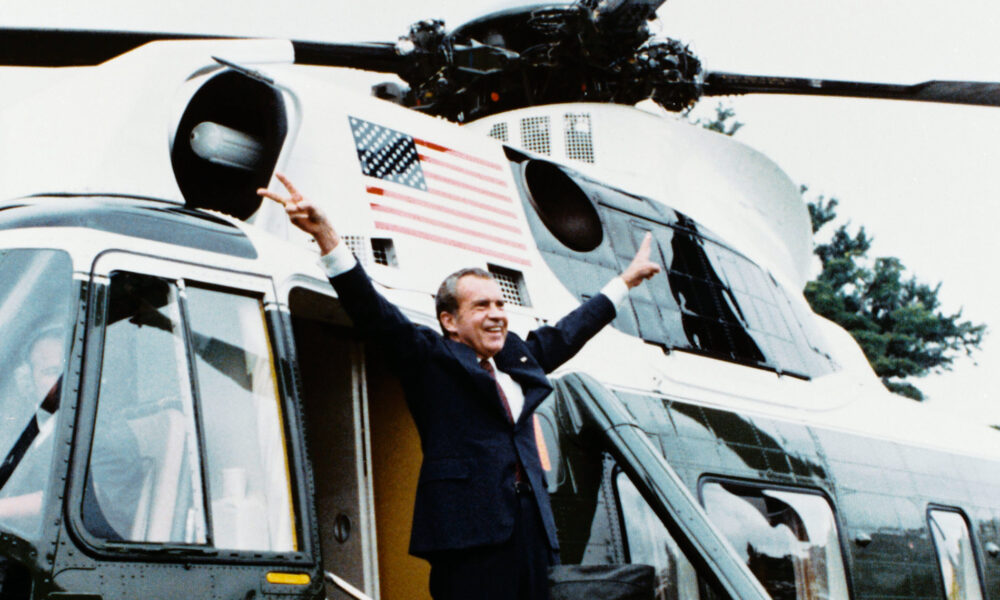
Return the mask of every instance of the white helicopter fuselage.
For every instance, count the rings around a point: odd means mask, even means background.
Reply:
[[[433,296],[444,275],[472,265],[509,277],[509,327],[520,335],[573,309],[584,295],[597,293],[614,270],[606,265],[584,277],[587,253],[617,242],[608,232],[588,251],[542,249],[537,234],[545,225],[524,174],[534,160],[593,188],[589,199],[602,223],[623,205],[600,194],[630,199],[642,227],[702,232],[691,247],[708,248],[713,266],[721,255],[753,267],[789,314],[805,315],[799,324],[771,322],[775,329],[802,327],[801,337],[825,366],[814,373],[786,369],[766,356],[754,364],[742,354],[726,361],[694,334],[679,348],[617,326],[607,328],[553,376],[569,385],[582,373],[622,401],[620,419],[654,439],[681,428],[681,413],[726,414],[741,422],[766,422],[813,440],[856,439],[947,457],[952,463],[1000,464],[998,433],[893,396],[884,389],[858,346],[843,329],[810,312],[801,291],[813,268],[810,221],[798,189],[774,163],[752,148],[679,120],[624,106],[584,104],[549,105],[502,113],[462,126],[344,89],[328,71],[294,66],[291,44],[281,41],[174,41],[149,44],[99,66],[65,69],[18,101],[5,101],[0,112],[0,197],[10,216],[25,206],[46,207],[103,198],[152,198],[166,207],[216,208],[230,215],[210,214],[239,231],[256,251],[247,257],[122,230],[94,228],[87,220],[6,227],[0,240],[0,254],[11,249],[58,249],[70,256],[75,281],[99,287],[124,271],[262,294],[261,306],[282,316],[292,348],[303,323],[351,331],[320,268],[315,244],[290,224],[281,206],[253,195],[254,181],[280,192],[273,171],[285,173],[303,193],[321,205],[384,295],[420,324],[436,328]],[[361,540],[356,551],[323,545],[324,569],[343,559],[353,584],[371,596],[395,597],[420,577],[400,574],[414,565],[389,551],[404,535],[394,529],[407,519],[389,514],[409,501],[406,492],[387,500],[386,482],[416,479],[404,468],[420,458],[411,424],[386,435],[377,400],[401,414],[402,396],[367,378],[383,369],[346,334],[337,345],[349,348],[347,397],[309,392],[297,424],[328,414],[309,398],[348,405],[350,458],[344,467],[295,466],[306,480],[338,477],[337,467],[354,472],[346,497]],[[698,508],[706,483],[730,476],[748,485],[799,483],[770,466],[725,470],[726,453],[744,447],[708,419],[706,448],[721,458],[671,456],[663,442],[649,472],[669,473],[685,503],[673,519],[704,522],[707,539],[720,542],[703,562],[728,563],[708,576],[763,595],[751,576],[738,585],[741,548],[724,540],[730,526]],[[225,119],[245,97],[226,86],[245,79],[267,122],[241,168],[213,163],[190,149],[193,119],[239,129]],[[858,492],[892,495],[889,489],[840,488],[843,476],[804,486],[844,505],[843,536],[869,535],[879,524],[852,516],[847,498]],[[975,525],[1000,518],[997,500],[976,499],[967,510],[956,494],[935,496],[931,486],[919,487],[922,501],[968,511]],[[716,306],[758,342],[764,318],[749,317],[738,292],[721,291]],[[319,516],[300,506],[302,528],[318,527],[325,535],[344,525],[318,505]],[[240,192],[213,206],[213,176],[226,177],[244,172]],[[903,477],[932,477],[914,465],[871,455],[856,464],[875,471],[882,460]],[[562,423],[551,410],[552,430],[539,425],[539,441],[558,463]],[[676,305],[678,331],[696,311],[691,298],[676,297],[654,303],[663,312]],[[848,551],[855,591],[863,587],[861,558]],[[394,442],[406,458],[380,459],[378,445]],[[998,569],[979,557],[983,580],[995,589]],[[553,464],[550,492],[563,494],[560,466]],[[660,223],[641,210],[681,215],[678,222]],[[998,532],[980,528],[976,540],[986,550]],[[836,443],[814,454],[840,465]],[[66,576],[51,585],[62,590],[89,579]],[[772,453],[793,455],[791,433]],[[302,346],[279,360],[305,362]],[[297,591],[302,597],[317,593],[315,573],[308,587]],[[100,559],[86,565],[99,571],[115,561]],[[306,462],[304,450],[288,451],[294,461]],[[624,470],[638,468],[611,451]],[[271,570],[281,571],[281,559],[269,556]],[[61,431],[71,440],[74,426],[68,420]],[[55,557],[47,567],[76,565]],[[236,70],[213,61],[213,56],[234,63]],[[304,367],[306,388],[316,373]],[[696,467],[671,467],[675,459]]]

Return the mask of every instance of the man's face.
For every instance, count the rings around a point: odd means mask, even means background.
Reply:
[[[39,395],[45,395],[51,390],[62,371],[62,345],[61,340],[55,337],[47,337],[39,340],[33,345],[29,353],[29,359],[32,375],[36,390]]]
[[[508,322],[504,307],[504,301],[498,284],[494,280],[468,275],[459,279],[456,286],[458,302],[458,309],[454,314],[446,312],[440,314],[441,323],[452,339],[463,343],[474,349],[481,358],[490,358],[502,349],[506,338]]]

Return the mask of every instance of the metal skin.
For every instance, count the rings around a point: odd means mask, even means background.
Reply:
[[[272,123],[270,159],[239,186],[281,170],[322,207],[368,267],[380,290],[416,322],[434,326],[433,294],[442,276],[463,266],[498,266],[521,275],[531,306],[509,306],[510,329],[521,333],[563,314],[607,281],[592,259],[599,252],[607,264],[619,259],[608,247],[581,251],[562,246],[546,227],[520,171],[524,161],[543,160],[587,179],[591,209],[602,244],[618,234],[606,219],[610,205],[652,223],[653,213],[686,215],[662,227],[712,233],[710,242],[741,256],[798,307],[808,259],[808,220],[792,183],[772,162],[749,148],[682,123],[667,122],[628,107],[561,106],[508,115],[508,121],[591,112],[595,163],[581,162],[559,151],[561,129],[548,156],[507,147],[483,133],[350,93],[324,76],[293,68],[289,43],[201,41],[154,43],[101,66],[52,73],[55,85],[0,112],[0,129],[19,143],[0,147],[0,249],[45,248],[66,251],[72,262],[76,325],[64,382],[42,531],[34,542],[0,531],[0,554],[9,560],[6,581],[26,584],[32,598],[178,598],[322,598],[324,558],[339,550],[338,541],[321,540],[321,528],[340,515],[319,514],[316,480],[330,481],[344,468],[353,537],[340,519],[338,532],[365,557],[336,575],[375,598],[385,576],[377,568],[399,559],[378,552],[372,493],[372,445],[394,446],[403,436],[370,440],[364,371],[381,372],[376,352],[340,351],[359,404],[343,407],[343,424],[358,462],[325,470],[310,452],[303,425],[312,415],[293,318],[304,328],[320,324],[350,348],[352,332],[307,240],[291,228],[280,206],[210,185],[218,171],[190,167],[183,155],[188,109],[226,127],[228,86],[238,78],[212,55],[252,69],[271,81],[238,88],[259,100],[259,120]],[[621,508],[606,482],[618,464],[697,567],[702,582],[725,598],[763,598],[760,586],[699,506],[703,485],[721,479],[821,492],[834,508],[851,592],[855,598],[939,598],[940,574],[925,515],[932,505],[959,508],[968,516],[987,598],[1000,595],[1000,566],[987,549],[1000,542],[1000,433],[942,415],[886,392],[847,333],[808,312],[798,311],[809,341],[831,366],[822,372],[790,375],[778,368],[644,340],[623,328],[608,327],[555,375],[560,392],[539,412],[552,465],[550,486],[567,563],[584,559],[580,536],[606,533],[609,558],[624,560]],[[262,297],[282,406],[299,544],[296,552],[266,553],[177,544],[101,542],[81,527],[81,504],[104,344],[103,310],[114,270],[187,279]],[[509,195],[498,201],[525,242],[516,262],[499,257],[486,238],[462,237],[462,246],[377,226],[388,183],[362,174],[351,118],[361,119],[499,167],[490,176]],[[377,261],[369,241],[391,241],[396,264]],[[308,573],[309,584],[269,583],[270,572]],[[707,242],[671,245],[676,255],[704,256]],[[205,210],[218,194],[218,208],[249,214],[245,221]],[[422,598],[425,587],[416,582],[394,597]],[[309,315],[295,315],[297,294]],[[667,293],[677,306],[698,308]],[[123,89],[109,103],[107,89]]]

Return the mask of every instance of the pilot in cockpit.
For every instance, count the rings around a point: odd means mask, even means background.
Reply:
[[[3,400],[4,412],[0,450],[3,454],[0,469],[0,526],[31,537],[37,534],[52,457],[53,439],[66,356],[64,326],[50,325],[39,329],[27,345],[23,362],[15,375],[17,391]],[[142,480],[137,441],[119,411],[102,411],[96,423],[90,471],[88,475],[83,506],[84,521],[91,532],[111,540],[127,538],[137,499],[136,495]]]

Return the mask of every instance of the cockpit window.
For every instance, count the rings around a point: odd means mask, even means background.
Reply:
[[[0,469],[0,527],[29,539],[38,538],[41,521],[41,513],[50,478],[53,437],[61,387],[73,325],[72,266],[69,256],[61,250],[0,250],[0,333],[0,361],[4,375],[0,380],[0,458],[4,462]]]
[[[206,543],[206,530],[194,411],[181,318],[181,308],[176,286],[165,280],[119,272],[112,277],[96,421],[82,509],[84,524],[93,535],[107,540],[194,543]]]
[[[82,509],[84,524],[91,534],[109,541],[162,542],[209,545],[230,550],[287,551],[296,549],[289,470],[284,447],[282,414],[262,303],[259,297],[199,287],[185,282],[121,272],[112,274],[98,407]]]
[[[291,551],[296,546],[289,474],[284,445],[282,419],[277,386],[262,304],[258,298],[193,287],[187,287],[188,308],[206,445],[208,487],[213,526],[213,543],[216,547],[251,550]]]

